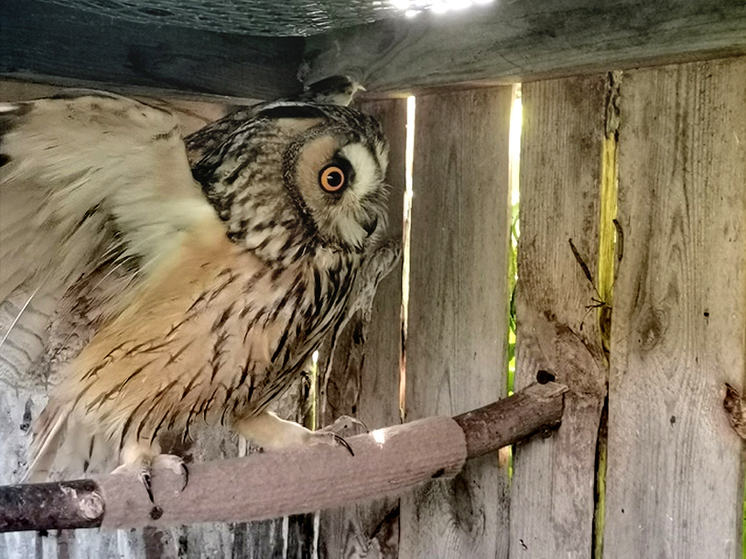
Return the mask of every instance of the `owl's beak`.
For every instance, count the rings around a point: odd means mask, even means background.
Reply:
[[[366,232],[368,237],[373,234],[377,227],[378,222],[378,218],[377,217],[373,217],[371,221],[363,223],[362,226],[363,228]]]

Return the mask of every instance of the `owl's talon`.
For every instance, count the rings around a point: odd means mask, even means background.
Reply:
[[[188,484],[189,478],[189,472],[188,468],[185,463],[182,462],[181,466],[182,470],[183,480],[183,484],[181,489],[182,493],[186,488]]]
[[[343,446],[349,451],[350,455],[354,457],[354,453],[351,447],[347,441],[339,435],[333,434],[333,437],[337,444]]]
[[[189,472],[188,468],[181,457],[169,454],[159,454],[154,457],[153,462],[153,468],[166,469],[173,475],[179,475],[182,479],[181,491],[183,492],[187,487],[189,480]]]
[[[309,444],[323,444],[331,446],[340,446],[345,448],[349,452],[351,456],[354,456],[354,451],[346,440],[341,436],[333,432],[322,430],[309,432],[310,436],[308,440]]]
[[[147,492],[150,502],[154,504],[154,499],[152,489],[151,479],[151,475],[149,470],[141,470],[138,475],[138,479],[142,482]]]

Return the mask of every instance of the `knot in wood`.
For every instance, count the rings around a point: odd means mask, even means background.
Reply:
[[[88,520],[93,520],[101,518],[104,513],[105,506],[103,498],[101,494],[97,492],[94,492],[83,495],[78,502],[78,508],[81,518]]]
[[[638,342],[642,350],[649,351],[653,349],[660,341],[664,336],[668,326],[667,313],[661,309],[646,309],[643,313],[639,320],[637,331],[638,331]]]

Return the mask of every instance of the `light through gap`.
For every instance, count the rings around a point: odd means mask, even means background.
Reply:
[[[521,84],[514,84],[513,89],[509,130],[509,178],[510,200],[510,220],[509,285],[509,313],[508,343],[507,392],[508,396],[513,394],[516,360],[516,338],[515,287],[518,279],[517,260],[519,229],[519,199],[520,161],[522,122],[522,109]],[[512,480],[513,468],[513,448],[509,446],[499,450],[499,461],[502,467],[507,467],[508,478]]]
[[[522,128],[522,108],[521,85],[516,83],[513,87],[513,97],[511,109],[509,135],[509,180],[511,211],[510,236],[509,283],[510,291],[509,322],[507,391],[510,396],[513,392],[515,366],[516,328],[515,305],[515,287],[518,279],[517,260],[519,229],[519,195],[521,132]]]
[[[401,324],[400,380],[399,385],[399,406],[400,420],[404,421],[406,409],[406,351],[407,343],[408,321],[409,281],[410,259],[411,212],[413,193],[413,178],[412,174],[414,146],[415,120],[415,96],[409,96],[407,101],[406,143],[405,154],[405,191],[403,209],[402,286]]]

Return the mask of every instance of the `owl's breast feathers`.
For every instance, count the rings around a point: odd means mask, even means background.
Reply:
[[[269,267],[250,252],[228,241],[225,236],[197,229],[188,235],[178,252],[154,274],[129,307],[95,336],[71,366],[76,381],[65,384],[67,391],[57,395],[63,401],[74,401],[73,416],[121,447],[129,438],[153,440],[165,429],[182,429],[186,438],[193,420],[226,422],[259,412],[287,388],[326,332],[342,319],[357,269],[356,255],[328,251],[306,256],[288,268]]]

